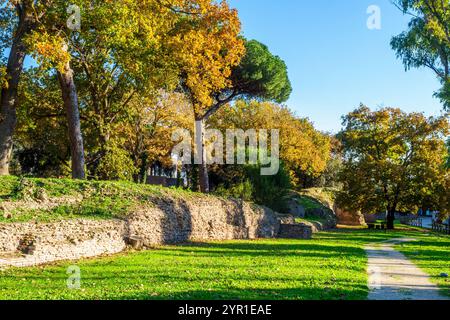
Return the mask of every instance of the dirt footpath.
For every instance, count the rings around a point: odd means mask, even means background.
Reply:
[[[430,277],[402,254],[394,249],[394,245],[404,242],[416,241],[413,239],[396,239],[388,242],[384,242],[380,244],[374,244],[370,245],[365,248],[369,259],[368,265],[369,281],[369,287],[370,291],[368,299],[371,300],[450,300],[450,299],[441,295],[437,286],[430,281]]]

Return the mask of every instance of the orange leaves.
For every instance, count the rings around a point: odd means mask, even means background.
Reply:
[[[238,65],[245,52],[243,41],[239,38],[240,28],[240,22],[236,10],[231,10],[226,2],[218,4],[210,0],[181,0],[177,2],[183,12],[193,12],[187,15],[179,33],[169,41],[174,49],[176,59],[180,66],[185,77],[185,82],[191,96],[197,116],[201,115],[205,110],[213,104],[213,95],[230,85],[229,79],[233,67]]]
[[[33,57],[37,60],[42,67],[47,68],[55,68],[59,70],[63,71],[65,65],[70,61],[71,57],[69,53],[65,44],[64,39],[59,36],[50,35],[47,33],[39,30],[33,32],[26,38],[26,42],[31,52]]]
[[[155,97],[151,95],[147,97],[143,96],[136,97],[132,102],[129,109],[130,117],[132,119],[130,124],[123,124],[114,129],[114,133],[127,138],[124,144],[127,149],[135,153],[136,158],[141,159],[141,154],[146,153],[148,163],[159,163],[166,167],[170,168],[172,164],[171,152],[176,143],[172,139],[172,134],[175,130],[182,129],[190,129],[193,125],[194,119],[191,106],[182,94],[159,91]]]

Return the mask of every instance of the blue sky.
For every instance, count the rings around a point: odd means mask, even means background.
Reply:
[[[400,33],[406,29],[409,18],[405,16],[387,0],[230,0],[231,6],[237,8],[243,25],[243,33],[247,38],[259,40],[269,46],[270,50],[281,57],[286,61],[293,86],[293,94],[287,104],[298,116],[310,118],[319,130],[337,132],[341,129],[341,116],[355,109],[361,102],[372,108],[387,106],[398,107],[409,112],[416,111],[431,115],[439,115],[442,107],[439,101],[433,97],[433,93],[441,86],[431,71],[427,69],[405,71],[401,61],[397,59],[389,44],[392,36]],[[381,7],[381,30],[368,30],[367,25],[367,9],[371,4]]]

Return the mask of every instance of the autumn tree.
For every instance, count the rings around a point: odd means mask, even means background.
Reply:
[[[11,33],[10,39],[11,47],[6,76],[8,82],[3,87],[1,94],[3,119],[0,123],[1,128],[0,141],[0,167],[4,174],[8,174],[8,164],[10,160],[12,148],[12,140],[16,124],[17,96],[17,91],[25,57],[29,53],[38,53],[52,56],[54,61],[58,61],[58,76],[66,109],[72,148],[73,159],[72,163],[74,178],[84,178],[84,159],[83,144],[79,122],[78,101],[67,51],[67,44],[60,38],[49,38],[45,30],[52,30],[52,32],[63,32],[66,25],[68,4],[64,1],[56,0],[29,1],[27,0],[1,1],[0,5],[1,11],[15,10],[15,15],[6,15],[11,19],[1,27],[9,29]]]
[[[17,109],[19,108],[17,96],[20,80],[24,67],[24,62],[26,55],[31,52],[26,39],[36,31],[44,18],[59,4],[63,4],[61,0],[0,0],[0,35],[2,42],[0,46],[0,54],[7,46],[9,49],[9,54],[5,68],[0,64],[0,87],[1,91],[0,98],[0,175],[5,175],[9,174],[9,165],[11,161],[13,142],[13,136],[16,128],[17,120]],[[67,4],[63,6],[66,8]]]
[[[329,137],[315,129],[312,123],[307,119],[298,117],[290,110],[286,107],[276,103],[264,101],[250,100],[237,100],[235,103],[227,105],[216,112],[207,122],[208,126],[218,129],[225,135],[227,129],[241,129],[245,131],[254,129],[257,135],[261,129],[276,129],[280,131],[280,157],[289,176],[293,187],[300,188],[305,184],[304,177],[319,177],[324,171],[330,158],[331,146],[331,141]],[[212,168],[214,176],[229,176],[224,172],[227,168],[218,168],[216,166]]]
[[[169,73],[172,58],[167,56],[168,49],[161,44],[178,15],[154,0],[142,1],[95,1],[79,0],[74,2],[81,13],[80,29],[76,30],[67,29],[65,25],[68,16],[65,12],[67,5],[55,6],[41,23],[40,27],[29,40],[38,61],[43,65],[56,70],[61,86],[67,113],[75,176],[84,168],[84,141],[89,151],[86,163],[92,176],[97,177],[98,167],[103,172],[110,171],[112,176],[116,176],[110,165],[129,162],[129,156],[121,149],[119,141],[112,139],[115,123],[127,117],[127,112],[131,102],[135,96],[162,86],[170,87],[169,82],[176,84],[176,72]],[[80,113],[82,118],[87,139],[83,139],[81,132]],[[83,111],[79,110],[79,105],[83,106]]]
[[[190,128],[194,120],[192,106],[183,94],[175,92],[168,92],[161,90],[153,95],[149,94],[136,96],[130,105],[129,119],[130,123],[119,123],[115,132],[118,135],[123,138],[123,146],[131,154],[134,165],[137,170],[134,181],[141,182],[145,181],[146,174],[152,167],[159,166],[163,168],[173,168],[172,150],[178,142],[172,140],[172,136],[175,131],[181,128]]]
[[[200,125],[197,131],[197,136],[201,137],[201,146],[197,146],[197,153],[202,155],[199,168],[200,182],[200,187],[203,192],[208,192],[210,188],[206,160],[206,152],[204,134],[206,121],[223,106],[239,98],[253,98],[263,100],[275,101],[280,103],[285,101],[289,98],[292,88],[288,76],[286,64],[279,57],[275,56],[269,51],[268,47],[254,40],[244,42],[245,48],[245,54],[240,63],[231,69],[231,73],[227,85],[220,89],[210,90],[209,94],[200,104],[196,94],[189,89],[190,94],[194,101],[196,122]]]
[[[209,192],[209,183],[207,175],[206,159],[204,139],[205,129],[205,116],[208,111],[216,102],[215,98],[218,93],[231,86],[230,76],[234,67],[238,65],[244,53],[244,42],[239,38],[240,28],[240,22],[236,10],[230,8],[226,1],[218,2],[210,0],[198,0],[195,6],[191,6],[194,1],[186,0],[179,1],[187,6],[182,12],[183,18],[177,25],[177,33],[171,40],[172,45],[176,48],[178,54],[175,59],[178,63],[182,80],[182,88],[188,95],[193,106],[196,123],[197,148],[195,155],[195,163],[199,164],[200,188],[203,192]]]
[[[331,152],[324,171],[314,177],[313,186],[315,187],[328,188],[332,188],[338,190],[342,189],[342,185],[339,181],[339,175],[343,167],[343,158],[342,145],[339,139],[334,135],[327,135],[331,143]]]
[[[388,229],[394,229],[395,213],[399,210],[403,212],[409,211],[414,212],[434,193],[441,195],[448,194],[446,179],[448,179],[448,171],[445,167],[446,149],[444,137],[449,133],[448,119],[444,117],[436,118],[427,118],[422,114],[415,113],[407,114],[398,109],[387,108],[372,112],[369,108],[363,106],[343,118],[345,128],[339,135],[343,145],[345,163],[341,178],[345,190],[338,201],[345,207],[367,213],[387,212]]]
[[[447,161],[447,167],[450,168],[450,137],[447,141],[448,154]]]
[[[23,70],[24,62],[27,50],[24,40],[26,36],[30,33],[34,26],[36,15],[41,15],[34,8],[34,1],[28,0],[0,0],[0,19],[1,37],[2,43],[0,49],[1,54],[5,46],[9,46],[10,51],[6,66],[0,67],[0,87],[1,91],[0,96],[0,175],[8,175],[11,160],[13,144],[13,136],[17,122],[17,95],[20,78]]]
[[[438,0],[395,0],[394,2],[404,13],[412,16],[408,30],[397,36],[392,39],[391,44],[392,48],[396,51],[398,57],[402,59],[406,69],[424,67],[428,68],[434,72],[442,84],[442,88],[435,95],[442,100],[445,108],[450,109],[450,2]]]
[[[83,137],[81,133],[81,118],[86,137],[85,143],[89,151],[87,155],[87,165],[92,176],[97,178],[98,168],[103,172],[114,172],[112,166],[132,156],[123,150],[121,140],[115,133],[118,128],[123,127],[134,113],[132,103],[140,96],[146,96],[163,88],[170,93],[179,82],[179,76],[187,73],[185,69],[180,68],[180,61],[199,70],[205,65],[205,60],[216,50],[216,55],[210,62],[208,69],[211,84],[217,91],[228,81],[227,60],[231,65],[239,58],[240,44],[237,38],[239,30],[235,30],[237,14],[224,3],[203,0],[145,1],[91,1],[79,0],[72,2],[80,8],[81,16],[80,30],[67,29],[67,3],[54,0],[53,5],[39,21],[38,26],[26,37],[30,51],[44,70],[53,70],[58,77],[65,102],[68,124],[74,118],[77,125],[75,129],[69,129],[72,153],[72,161],[80,170],[83,166],[83,152],[73,152],[75,150],[83,150]],[[184,80],[194,86],[198,74],[191,72]],[[122,160],[117,162],[114,157],[120,153]],[[222,48],[216,48],[222,41]],[[210,39],[218,39],[216,44]],[[192,50],[193,44],[197,50]]]
[[[14,138],[14,155],[10,173],[16,175],[32,175],[42,177],[71,177],[71,155],[66,117],[63,104],[60,86],[56,74],[34,67],[24,71],[19,87],[18,102],[20,106],[17,110],[18,123]]]

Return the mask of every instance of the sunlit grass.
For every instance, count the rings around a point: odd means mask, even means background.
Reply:
[[[366,299],[368,294],[367,279],[367,259],[364,249],[364,244],[405,236],[419,238],[428,237],[418,232],[408,231],[387,232],[362,230],[342,230],[317,234],[313,240],[282,240],[234,241],[191,244],[180,246],[167,246],[154,250],[142,252],[134,252],[90,260],[75,262],[65,262],[47,266],[21,269],[13,268],[0,273],[0,299],[270,299],[331,300],[355,300]],[[66,284],[67,276],[67,267],[75,264],[81,268],[81,290],[69,290]],[[437,242],[432,246],[430,242],[426,249],[438,250]],[[441,255],[442,266],[448,265],[448,259]],[[437,237],[429,237],[430,241],[436,241]],[[421,251],[423,247],[419,247],[413,250]]]
[[[419,238],[415,237],[420,241],[407,243],[397,246],[397,249],[404,254],[416,264],[424,271],[431,276],[432,282],[438,284],[443,294],[450,296],[450,278],[440,277],[442,273],[450,274],[450,236],[428,235],[421,235]]]

